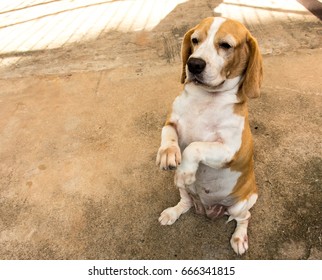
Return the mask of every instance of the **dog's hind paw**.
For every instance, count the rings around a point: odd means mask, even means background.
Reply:
[[[161,214],[158,220],[159,220],[160,224],[163,225],[171,225],[178,219],[180,215],[179,216],[175,207],[171,207],[166,209],[161,213]]]
[[[248,249],[248,238],[247,234],[241,235],[234,234],[231,239],[230,242],[233,249],[238,255],[241,255],[245,253]]]

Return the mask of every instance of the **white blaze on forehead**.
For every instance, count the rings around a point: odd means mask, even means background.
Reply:
[[[218,31],[220,27],[226,20],[225,18],[216,17],[213,22],[211,26],[210,27],[209,32],[207,37],[207,41],[211,41],[212,45],[216,34]]]
[[[197,54],[202,52],[205,48],[212,49],[214,48],[214,40],[215,36],[218,31],[220,27],[226,20],[226,19],[218,17],[219,18],[214,18],[214,19],[208,31],[207,37],[205,41],[203,42],[202,43],[196,51],[195,54],[196,57],[197,55]],[[200,30],[196,29],[196,30],[192,36],[192,38],[196,36],[198,37]]]

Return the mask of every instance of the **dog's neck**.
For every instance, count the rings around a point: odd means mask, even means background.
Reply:
[[[198,96],[200,95],[207,96],[212,99],[224,99],[226,104],[227,103],[240,103],[240,99],[237,96],[240,84],[242,80],[242,76],[237,76],[236,78],[230,79],[225,80],[225,81],[222,85],[217,87],[211,88],[204,86],[201,84],[197,84],[193,82],[186,82],[184,90],[188,95],[194,95]]]

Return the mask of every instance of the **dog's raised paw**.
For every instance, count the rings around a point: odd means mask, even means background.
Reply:
[[[170,145],[161,146],[158,151],[156,160],[156,164],[159,165],[161,170],[175,170],[177,167],[181,162],[181,154],[179,146],[176,144],[168,144]]]

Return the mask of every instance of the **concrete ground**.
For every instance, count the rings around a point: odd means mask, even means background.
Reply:
[[[321,22],[295,0],[285,1],[210,1],[198,0],[164,1],[160,7],[160,1],[66,1],[39,1],[15,0],[8,2],[12,6],[0,6],[0,90],[0,259],[322,259],[321,191],[322,173],[321,133],[322,129],[322,62]],[[201,19],[213,15],[223,15],[243,21],[258,40],[264,59],[264,81],[261,97],[249,103],[251,127],[254,134],[256,174],[260,197],[252,212],[252,217],[249,229],[250,249],[243,257],[236,256],[230,247],[229,241],[235,225],[222,218],[213,222],[197,215],[191,210],[171,226],[161,227],[157,220],[161,210],[177,203],[179,195],[173,183],[173,172],[161,172],[155,165],[155,157],[159,146],[161,128],[173,100],[183,87],[180,83],[180,44],[184,33]]]

